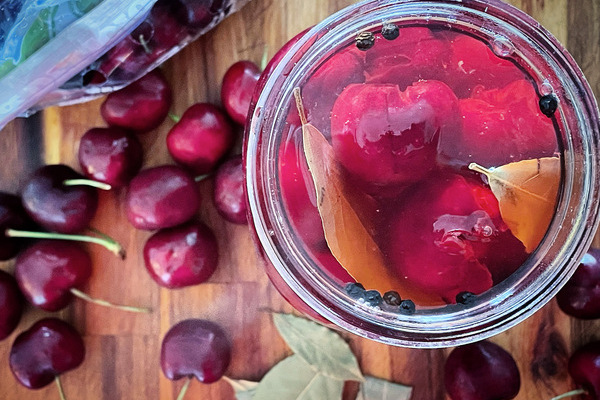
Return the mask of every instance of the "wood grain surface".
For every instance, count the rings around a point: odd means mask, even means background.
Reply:
[[[233,342],[233,360],[226,374],[233,378],[258,380],[277,362],[291,353],[275,330],[268,310],[291,312],[291,308],[269,283],[247,227],[226,223],[217,213],[211,201],[212,181],[208,180],[198,184],[204,200],[198,217],[216,232],[220,248],[220,264],[217,271],[206,284],[179,290],[160,289],[150,278],[143,265],[142,246],[149,233],[134,230],[126,220],[123,207],[124,191],[101,193],[99,210],[92,225],[114,237],[127,248],[128,258],[122,262],[105,250],[91,247],[94,269],[92,278],[84,290],[91,295],[120,303],[153,307],[154,313],[147,315],[138,315],[86,304],[78,300],[56,316],[71,322],[83,334],[87,350],[85,362],[80,368],[64,375],[62,381],[68,400],[174,399],[182,384],[164,379],[159,366],[159,350],[162,337],[173,324],[185,318],[196,317],[214,320],[225,328]],[[163,67],[175,93],[173,112],[180,115],[192,102],[219,102],[220,81],[226,69],[237,60],[248,59],[259,63],[266,47],[269,57],[292,36],[352,2],[348,0],[253,0],[247,6],[178,54]],[[553,301],[528,320],[492,339],[512,353],[520,369],[522,385],[518,399],[537,400],[548,399],[573,387],[566,370],[567,357],[574,348],[592,339],[600,339],[600,323],[576,321],[562,314]],[[3,160],[0,176],[0,190],[16,192],[29,172],[44,163],[66,163],[78,169],[76,153],[80,136],[89,128],[104,125],[99,113],[101,99],[89,103],[61,108],[50,108],[26,120],[14,120],[0,134],[0,150]],[[570,50],[586,74],[596,94],[600,93],[600,2],[596,0],[512,0],[513,4],[539,20]],[[449,350],[414,350],[390,347],[347,334],[346,338],[357,355],[364,373],[414,386],[412,400],[447,400],[443,385],[443,364]],[[0,399],[59,399],[55,385],[36,391],[30,391],[16,384],[8,366],[8,352],[17,332],[27,328],[37,319],[48,314],[29,308],[15,333],[0,344]],[[141,137],[145,152],[145,167],[172,162],[165,147],[165,136],[173,123],[167,120],[160,128]],[[210,385],[192,382],[186,399],[234,399],[233,391],[224,380]],[[1,268],[12,271],[12,262],[6,262]]]

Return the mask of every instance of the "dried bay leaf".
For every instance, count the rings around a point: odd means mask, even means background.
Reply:
[[[384,258],[378,246],[371,235],[369,227],[365,226],[366,221],[362,220],[350,202],[345,188],[342,168],[336,159],[333,148],[321,132],[315,127],[307,122],[298,88],[294,92],[302,123],[303,141],[304,151],[309,169],[315,188],[318,209],[322,222],[326,241],[332,254],[354,279],[368,289],[374,289],[383,293],[390,290],[397,290],[403,285],[394,274],[385,265]]]
[[[361,387],[356,400],[407,400],[411,397],[412,391],[412,387],[406,386],[399,384],[376,378],[369,376],[365,376],[365,382],[361,384]]]
[[[363,377],[356,359],[349,346],[339,335],[327,328],[312,321],[289,314],[273,314],[273,322],[281,335],[293,352],[300,357],[317,371],[329,377],[342,381],[347,380],[362,381]]]
[[[255,382],[251,381],[234,379],[223,376],[223,379],[227,381],[231,385],[235,392],[236,400],[251,400],[256,392],[259,382]]]
[[[263,377],[256,390],[253,400],[334,400],[341,399],[344,383],[344,381],[331,378],[324,375],[312,367],[300,357],[296,355],[292,355],[277,364]]]
[[[470,169],[486,175],[493,193],[498,200],[501,216],[515,237],[523,243],[527,252],[532,252],[539,244],[547,230],[555,211],[561,176],[561,166],[559,157],[545,157],[545,158],[525,160],[507,164],[496,168],[487,169],[475,163],[469,165]]]

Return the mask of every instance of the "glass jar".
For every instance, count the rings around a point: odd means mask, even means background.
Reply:
[[[366,0],[340,11],[314,27],[294,43],[286,47],[260,81],[253,111],[246,130],[245,159],[250,216],[257,242],[268,265],[267,272],[277,288],[300,311],[364,337],[392,345],[426,348],[453,346],[484,339],[510,328],[535,312],[550,300],[573,273],[592,240],[598,224],[598,166],[599,115],[596,101],[581,71],[572,58],[554,37],[529,16],[514,7],[497,0],[410,0],[396,1]],[[396,24],[402,29],[408,26],[424,26],[440,31],[459,31],[484,41],[497,56],[512,60],[531,78],[539,96],[550,95],[558,100],[558,107],[552,119],[556,131],[561,165],[561,181],[555,212],[544,238],[521,266],[506,279],[479,295],[474,303],[417,308],[414,314],[403,314],[368,305],[351,297],[338,280],[323,272],[322,259],[307,249],[305,240],[300,238],[282,198],[279,166],[286,124],[290,109],[294,107],[293,90],[304,85],[332,54],[353,45],[360,32],[381,32],[383,22]]]

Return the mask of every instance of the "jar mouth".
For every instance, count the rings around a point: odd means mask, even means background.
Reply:
[[[473,0],[466,2],[443,0],[413,0],[394,2],[367,0],[344,9],[315,26],[288,51],[265,82],[246,130],[245,163],[250,214],[257,238],[265,256],[292,291],[319,314],[336,325],[361,336],[392,345],[426,348],[453,346],[484,339],[514,326],[546,304],[570,277],[590,245],[599,222],[598,173],[599,160],[597,150],[600,134],[598,108],[590,88],[578,66],[557,40],[529,16],[514,7],[496,0]],[[419,310],[411,316],[393,313],[360,304],[348,296],[340,285],[320,272],[317,264],[294,235],[283,206],[278,181],[278,148],[281,143],[281,133],[291,101],[293,88],[302,86],[302,79],[338,46],[348,42],[353,35],[381,25],[382,21],[392,21],[401,24],[442,24],[454,29],[471,32],[491,40],[509,40],[520,63],[527,66],[528,72],[535,80],[539,90],[550,87],[560,100],[556,120],[559,136],[562,182],[555,215],[544,239],[523,265],[507,279],[478,296],[478,301],[471,306],[455,305]]]

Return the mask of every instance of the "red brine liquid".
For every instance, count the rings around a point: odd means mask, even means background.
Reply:
[[[522,265],[530,254],[504,221],[498,201],[485,176],[468,168],[472,162],[491,169],[523,160],[558,156],[557,135],[552,120],[541,112],[539,88],[516,61],[496,55],[491,45],[469,34],[432,25],[400,27],[398,38],[388,40],[376,31],[373,45],[364,51],[351,44],[330,56],[300,88],[308,119],[328,140],[344,173],[344,184],[352,191],[360,191],[373,201],[356,204],[358,214],[370,218],[374,228],[373,237],[385,259],[385,267],[398,279],[400,297],[412,299],[418,307],[452,304],[461,292],[481,294],[504,280]],[[302,145],[302,128],[296,107],[291,103],[278,160],[280,186],[289,221],[307,251],[331,278],[342,286],[355,280],[329,251],[316,202],[315,190]]]

